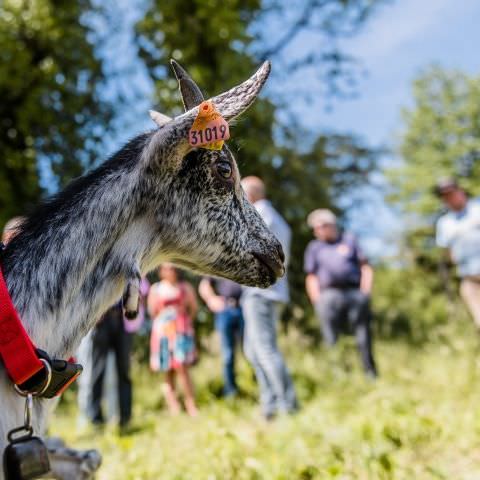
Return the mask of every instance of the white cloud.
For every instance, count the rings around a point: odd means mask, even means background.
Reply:
[[[346,43],[347,48],[351,49],[354,54],[366,60],[371,65],[391,55],[408,44],[419,40],[440,25],[447,29],[452,16],[465,15],[470,8],[474,6],[475,0],[464,0],[460,2],[453,0],[397,0],[391,4],[387,2],[371,21],[366,24],[364,32]]]

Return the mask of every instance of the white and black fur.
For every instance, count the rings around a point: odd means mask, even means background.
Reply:
[[[38,347],[59,358],[69,357],[105,310],[122,296],[129,315],[135,315],[139,278],[165,260],[199,273],[225,277],[246,285],[268,287],[284,272],[282,247],[244,196],[236,163],[227,145],[220,151],[191,148],[188,143],[188,132],[198,112],[198,104],[203,98],[199,89],[180,66],[172,62],[181,87],[186,112],[173,120],[155,111],[150,114],[160,128],[136,137],[101,166],[73,182],[63,191],[46,202],[27,218],[17,236],[8,244],[3,257],[3,270],[11,297],[28,333]],[[252,78],[211,100],[227,121],[234,119],[254,101],[269,74],[270,64],[266,61]],[[23,423],[23,401],[14,391],[5,373],[0,370],[0,453],[5,446],[6,432]],[[46,401],[38,399],[35,403],[35,431],[43,431]],[[224,178],[229,168],[232,172],[231,178]]]

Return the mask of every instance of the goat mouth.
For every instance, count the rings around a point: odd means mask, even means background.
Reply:
[[[282,263],[270,256],[260,252],[251,252],[252,256],[256,259],[268,274],[272,285],[278,278],[283,276],[285,272],[285,269]]]

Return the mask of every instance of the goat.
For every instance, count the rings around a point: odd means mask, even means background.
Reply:
[[[102,313],[123,295],[128,315],[135,316],[139,277],[162,262],[169,261],[198,273],[224,277],[249,286],[267,287],[284,274],[284,256],[279,243],[244,196],[235,159],[226,144],[219,151],[190,147],[187,137],[203,97],[197,85],[179,65],[172,61],[184,102],[185,113],[173,119],[158,112],[150,113],[159,128],[134,138],[102,165],[76,180],[26,218],[19,231],[4,251],[2,267],[11,298],[33,342],[54,357],[65,358],[71,355]],[[212,98],[214,106],[227,121],[234,119],[252,104],[270,73],[270,62],[265,62],[252,77],[228,91]],[[7,432],[23,423],[23,403],[0,365],[0,451],[4,450]],[[43,433],[48,400],[34,400],[34,430]]]

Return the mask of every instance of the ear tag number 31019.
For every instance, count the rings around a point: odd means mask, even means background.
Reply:
[[[222,148],[224,141],[230,139],[229,126],[227,122],[215,108],[211,100],[202,102],[199,106],[199,112],[189,132],[189,144],[193,147],[200,147],[213,150],[219,150]]]

